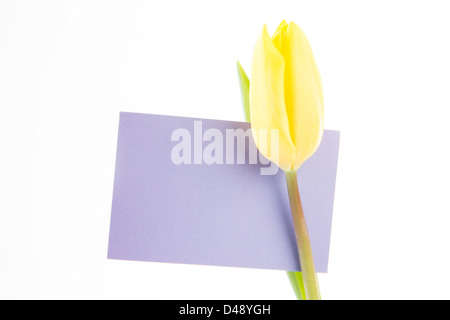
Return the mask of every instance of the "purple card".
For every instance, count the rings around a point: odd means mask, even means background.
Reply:
[[[299,262],[284,173],[259,154],[254,153],[255,148],[249,123],[132,113],[122,112],[120,118],[108,255],[111,259],[255,268],[300,271]],[[317,273],[327,271],[339,142],[339,131],[325,130],[319,150],[299,169],[299,187],[310,236]]]

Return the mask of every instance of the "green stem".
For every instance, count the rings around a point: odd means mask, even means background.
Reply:
[[[285,171],[291,209],[300,261],[301,271],[305,292],[306,300],[321,300],[318,282],[315,270],[314,263],[310,241],[305,218],[302,206],[298,187],[297,176],[297,171]]]

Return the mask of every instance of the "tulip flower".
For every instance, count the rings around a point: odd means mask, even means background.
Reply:
[[[277,165],[285,171],[295,171],[318,149],[323,133],[323,102],[321,80],[308,40],[301,29],[292,22],[288,25],[284,20],[280,25],[272,38],[270,38],[265,25],[260,35],[255,47],[252,63],[250,89],[250,109],[252,129],[279,129],[279,159]],[[276,161],[270,154],[265,154],[270,160]]]
[[[287,24],[284,20],[271,38],[265,25],[257,40],[254,51],[248,92],[244,92],[246,88],[245,74],[239,64],[239,72],[243,94],[244,108],[248,114],[256,144],[260,152],[267,158],[278,165],[285,172],[290,203],[302,273],[288,273],[292,284],[297,279],[300,290],[306,299],[320,299],[320,294],[307,227],[301,203],[297,179],[297,171],[306,160],[314,154],[320,144],[323,133],[323,123],[324,113],[321,80],[310,45],[303,31],[293,22]],[[274,130],[278,131],[278,150],[269,150],[267,142],[257,137],[260,130],[269,131]]]

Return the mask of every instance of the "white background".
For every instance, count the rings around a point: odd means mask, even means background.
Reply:
[[[117,299],[290,299],[295,298],[283,271],[275,271],[106,260],[119,110],[242,121],[243,117],[235,63],[238,58],[249,73],[254,42],[265,22],[271,34],[282,19],[291,20],[301,26],[310,39],[323,80],[325,100],[325,127],[342,131],[328,274],[319,274],[322,297],[328,299],[450,299],[450,272],[450,165],[449,139],[450,93],[450,25],[448,1],[209,1],[0,1],[0,298]]]

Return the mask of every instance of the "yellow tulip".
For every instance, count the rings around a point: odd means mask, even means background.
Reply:
[[[250,84],[239,62],[238,69],[246,118],[250,120],[254,138],[256,145],[261,153],[285,171],[288,193],[302,272],[288,272],[289,279],[299,299],[320,300],[320,293],[308,231],[299,193],[297,178],[297,171],[306,160],[313,155],[319,146],[322,138],[324,113],[322,89],[320,75],[316,65],[310,45],[303,31],[293,22],[287,24],[284,20],[271,38],[265,25],[262,30],[255,45],[252,63]],[[268,132],[277,132],[276,136],[267,137]]]
[[[259,130],[278,130],[279,142],[278,154],[268,148],[265,140],[254,138],[258,149],[269,159],[285,171],[295,171],[317,150],[322,138],[324,113],[321,80],[309,42],[302,30],[293,22],[287,24],[284,20],[271,38],[265,25],[262,30],[256,43],[252,62],[250,88],[250,104],[251,124],[255,138]]]

